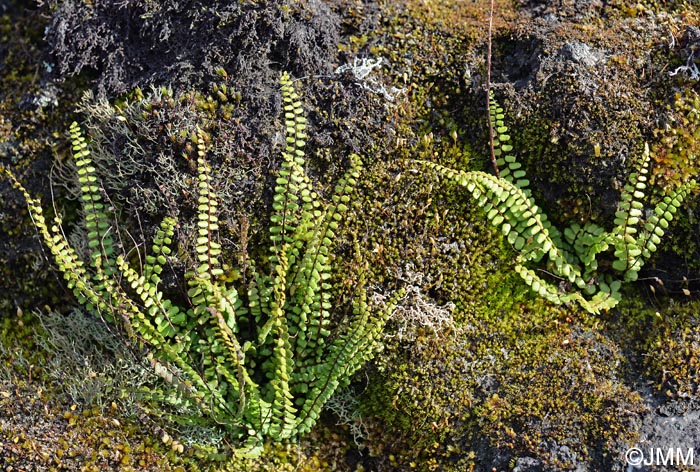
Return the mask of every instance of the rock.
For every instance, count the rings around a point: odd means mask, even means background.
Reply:
[[[515,466],[511,472],[539,472],[543,470],[541,461],[538,459],[530,457],[521,457],[516,460]]]
[[[566,44],[560,49],[559,54],[566,60],[570,60],[574,62],[590,68],[594,67],[606,58],[603,52],[594,49],[585,43],[577,42],[571,42]]]

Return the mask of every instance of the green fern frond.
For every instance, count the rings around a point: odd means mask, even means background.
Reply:
[[[272,245],[271,249],[272,253],[271,262],[275,264],[281,251],[289,251],[290,247],[285,245],[291,244],[293,250],[296,242],[294,236],[298,231],[306,229],[311,218],[311,210],[317,197],[308,186],[308,178],[304,172],[304,154],[306,122],[301,104],[288,74],[283,72],[281,80],[286,137],[286,146],[282,154],[283,159],[282,167],[276,180],[275,194],[273,198],[273,212],[270,229]]]
[[[309,386],[309,392],[305,397],[297,418],[295,428],[302,434],[308,432],[318,420],[322,407],[339,386],[345,384],[358,369],[373,357],[379,337],[398,300],[405,294],[404,290],[397,291],[383,308],[375,313],[369,308],[365,289],[361,286],[358,291],[360,295],[353,301],[354,317],[346,329],[331,345],[328,356],[323,363],[315,367],[308,375],[313,379]]]
[[[293,397],[289,385],[291,373],[294,366],[293,355],[289,339],[289,332],[285,309],[286,303],[286,281],[289,263],[284,253],[280,253],[275,269],[276,273],[274,277],[272,289],[273,299],[270,304],[270,319],[271,327],[270,332],[276,336],[273,342],[273,355],[270,370],[272,377],[270,384],[270,400],[272,407],[272,423],[268,433],[274,437],[287,438],[292,432],[294,415],[296,411],[293,404]]]
[[[154,238],[152,248],[152,254],[146,256],[146,261],[144,265],[143,272],[144,279],[156,285],[161,281],[160,275],[167,256],[171,254],[170,246],[174,235],[174,229],[177,223],[176,219],[172,217],[166,217],[161,223],[159,229]]]
[[[300,365],[318,361],[322,353],[322,345],[329,334],[328,326],[330,322],[330,285],[328,281],[331,275],[330,256],[331,247],[343,215],[347,210],[350,199],[349,195],[356,184],[362,165],[359,156],[352,154],[350,158],[350,167],[336,185],[331,201],[325,210],[318,213],[312,234],[306,246],[306,251],[294,270],[290,278],[299,311],[298,325],[295,330],[295,349]],[[304,291],[295,287],[306,287]]]
[[[97,267],[97,261],[99,260],[105,263],[104,270],[107,275],[111,275],[114,271],[114,245],[109,217],[101,196],[96,170],[90,157],[90,151],[77,123],[73,122],[70,127],[73,155],[76,164],[81,192],[81,200],[87,233],[87,242],[93,266]]]
[[[583,270],[582,279],[588,281],[596,272],[598,268],[597,255],[608,250],[609,246],[609,234],[601,227],[592,223],[587,223],[582,226],[576,223],[564,230],[564,240],[561,244],[565,244],[574,252],[571,256],[579,263]]]
[[[554,266],[557,274],[578,285],[583,285],[580,267],[569,262],[550,232],[551,227],[545,215],[524,191],[505,178],[498,178],[489,174],[477,171],[468,172],[452,170],[431,162],[419,161],[424,165],[462,186],[466,187],[481,208],[486,212],[486,216],[493,225],[500,228],[503,234],[516,251],[520,252],[522,261],[538,261],[546,255]]]
[[[525,171],[512,153],[513,147],[510,143],[511,139],[504,121],[505,116],[504,111],[497,102],[492,91],[489,92],[490,97],[489,118],[492,124],[494,135],[494,154],[497,158],[496,162],[499,168],[499,176],[504,179],[512,183],[522,190],[529,197],[531,192],[527,189],[529,182],[526,177]]]
[[[643,217],[643,204],[641,200],[644,198],[650,157],[648,145],[646,145],[637,171],[631,173],[626,184],[623,189],[614,222],[616,226],[611,233],[610,241],[615,247],[614,255],[616,259],[613,263],[613,269],[623,273],[625,280],[630,281],[636,279],[636,271],[630,269],[636,265],[635,261],[641,254],[642,250],[636,243],[636,235]]]
[[[640,270],[642,266],[658,248],[662,238],[683,202],[697,185],[694,180],[672,191],[660,201],[646,219],[637,241],[638,246],[641,250],[640,254],[632,261],[628,270],[625,274],[625,279],[636,279],[636,273]]]

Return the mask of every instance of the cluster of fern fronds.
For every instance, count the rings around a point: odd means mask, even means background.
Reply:
[[[630,174],[622,191],[612,230],[608,231],[593,223],[573,224],[562,233],[549,222],[547,216],[536,204],[531,194],[525,172],[513,153],[502,109],[491,94],[490,99],[490,117],[494,138],[494,153],[500,176],[495,176],[484,172],[454,170],[432,162],[422,162],[445,177],[467,188],[493,225],[500,228],[507,240],[517,252],[515,269],[535,293],[557,304],[575,301],[588,311],[594,313],[614,307],[621,299],[620,290],[622,283],[636,280],[640,269],[656,250],[666,230],[682,203],[696,183],[692,181],[672,190],[650,211],[646,211],[642,202],[646,195],[650,158],[647,145],[634,173]],[[601,270],[600,259],[610,259],[611,272]],[[549,280],[539,274],[549,274]]]
[[[332,243],[362,166],[359,156],[351,155],[349,169],[336,185],[331,201],[322,202],[304,169],[306,124],[300,100],[287,73],[281,79],[286,137],[282,166],[276,179],[269,230],[269,265],[265,271],[249,259],[245,265],[247,285],[236,287],[222,283],[221,245],[217,242],[219,200],[211,184],[204,133],[199,130],[196,137],[198,205],[195,265],[185,274],[189,306],[177,306],[161,289],[161,274],[170,257],[177,220],[170,215],[163,220],[141,270],[137,271],[117,243],[117,229],[102,194],[100,182],[86,140],[75,122],[70,130],[81,195],[90,261],[83,261],[64,235],[60,218],[49,224],[40,205],[8,171],[15,187],[24,194],[32,217],[61,272],[80,303],[99,316],[123,326],[130,336],[146,345],[153,368],[173,387],[166,391],[150,391],[151,395],[173,405],[195,405],[198,416],[177,419],[197,424],[206,423],[225,429],[229,442],[238,443],[237,453],[250,456],[259,454],[266,439],[281,440],[306,432],[316,423],[323,406],[339,386],[347,383],[354,372],[373,356],[378,338],[397,298],[376,311],[370,309],[363,286],[358,288],[352,316],[343,323],[334,323],[330,284]]]

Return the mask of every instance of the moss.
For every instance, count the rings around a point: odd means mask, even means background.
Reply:
[[[401,468],[413,463],[416,470],[431,470],[439,464],[440,470],[464,470],[469,466],[485,468],[507,466],[509,460],[524,456],[535,457],[552,470],[566,469],[578,462],[594,463],[603,468],[615,462],[621,446],[635,441],[634,419],[644,411],[641,398],[625,384],[628,366],[618,346],[579,314],[532,301],[525,288],[515,277],[492,276],[485,288],[464,296],[460,304],[469,308],[454,311],[456,330],[441,333],[438,339],[426,333],[410,346],[390,342],[378,367],[378,372],[369,385],[363,404],[365,414],[377,418],[377,424],[388,424],[404,433],[382,443],[377,431],[375,447],[385,457],[391,453]]]
[[[641,399],[623,382],[627,367],[618,347],[595,328],[592,321],[579,313],[556,308],[534,299],[522,282],[512,271],[512,249],[503,246],[501,235],[484,223],[486,218],[459,187],[438,184],[431,176],[411,171],[410,163],[400,162],[374,166],[370,179],[359,187],[356,215],[363,215],[359,222],[350,222],[350,227],[361,225],[355,236],[360,241],[374,279],[387,283],[386,270],[391,268],[405,284],[405,268],[418,268],[425,276],[422,290],[440,302],[454,301],[454,327],[435,335],[421,328],[411,344],[389,339],[363,396],[362,409],[370,428],[368,464],[380,463],[387,467],[423,470],[468,470],[473,467],[506,466],[509,459],[525,455],[538,458],[550,467],[568,467],[575,460],[613,464],[620,445],[635,440],[633,419],[643,411]],[[452,166],[470,167],[473,152],[443,132],[444,139],[424,138],[408,154],[417,158],[433,158]],[[387,424],[398,431],[390,440],[382,439]],[[580,445],[580,438],[586,438],[585,444],[597,444],[595,451]],[[557,429],[543,418],[556,418]],[[617,411],[626,410],[629,414],[621,417]],[[572,454],[561,453],[564,445]],[[348,274],[358,269],[348,267]]]
[[[659,141],[654,150],[653,157],[656,163],[653,175],[657,184],[661,186],[676,185],[698,175],[700,171],[697,162],[697,157],[700,150],[698,143],[700,139],[700,96],[691,88],[675,94],[672,106],[670,119],[663,129],[657,129],[655,134]]]
[[[624,359],[618,347],[595,330],[585,330],[575,327],[565,327],[522,340],[504,362],[504,375],[498,376],[496,381],[500,386],[479,408],[478,414],[482,429],[499,447],[516,450],[521,455],[538,457],[551,467],[566,469],[573,467],[580,461],[590,461],[597,455],[601,463],[614,463],[617,459],[619,445],[635,443],[634,420],[643,410],[641,398],[624,384]],[[568,452],[563,454],[564,446]]]
[[[653,130],[672,117],[666,109],[679,89],[690,89],[687,80],[667,75],[669,71],[682,64],[690,51],[682,39],[688,19],[681,15],[665,15],[660,23],[640,28],[640,21],[619,17],[611,7],[590,17],[571,2],[564,2],[556,8],[543,5],[535,18],[523,14],[507,32],[494,38],[493,78],[496,94],[506,109],[519,157],[527,169],[538,169],[532,179],[536,199],[557,224],[571,217],[603,222],[615,212],[620,186],[642,152],[644,141],[654,144]],[[674,38],[665,40],[671,30]]]
[[[657,14],[662,13],[678,13],[690,10],[692,9],[692,2],[685,0],[643,0],[633,5],[625,2],[617,1],[613,2],[616,8],[619,8],[621,12],[632,17],[642,16],[650,12]]]
[[[644,353],[644,364],[657,389],[668,399],[679,399],[696,398],[700,392],[700,320],[698,316],[699,303],[695,301],[687,303],[675,303],[659,309],[653,316],[649,330],[645,337],[641,347]]]
[[[688,288],[692,282],[685,280],[685,287],[678,296],[671,298],[660,293],[658,289],[650,289],[648,294],[653,303],[647,304],[640,300],[627,299],[620,307],[619,317],[609,321],[609,332],[618,344],[625,346],[643,382],[650,388],[658,404],[672,408],[684,405],[691,408],[700,393],[700,326],[697,315],[699,304]]]
[[[52,470],[69,469],[78,470],[152,470],[165,471],[192,470],[192,463],[185,454],[174,454],[156,437],[150,436],[137,421],[125,420],[116,407],[112,411],[103,412],[96,408],[79,408],[75,405],[58,405],[48,400],[43,385],[23,380],[12,384],[2,383],[0,405],[5,413],[0,435],[5,446],[3,450],[4,466],[26,471],[40,466]]]
[[[0,407],[4,412],[0,426],[0,442],[4,444],[2,465],[21,470],[32,470],[40,466],[52,470],[114,470],[191,471],[199,470],[302,471],[324,471],[339,470],[331,464],[342,459],[345,449],[342,444],[347,439],[322,424],[311,439],[299,444],[269,444],[263,457],[253,460],[231,458],[223,461],[213,461],[200,451],[187,446],[189,436],[197,433],[178,428],[171,424],[161,425],[144,414],[145,399],[136,391],[141,385],[158,381],[154,375],[145,375],[134,353],[114,338],[104,325],[75,310],[61,327],[58,313],[25,314],[20,311],[13,317],[3,317],[0,329]],[[323,451],[316,451],[314,443],[327,444]]]
[[[356,233],[375,279],[387,282],[386,269],[395,274],[405,265],[421,268],[429,281],[421,289],[440,302],[455,301],[455,330],[440,333],[437,339],[424,329],[410,345],[390,339],[371,377],[361,405],[369,429],[369,464],[408,470],[459,470],[505,468],[519,457],[535,457],[549,470],[568,469],[582,462],[602,470],[617,463],[619,453],[636,440],[635,421],[646,412],[641,398],[626,381],[633,366],[627,361],[624,340],[609,335],[604,325],[577,312],[534,301],[521,282],[510,274],[512,255],[459,188],[442,187],[412,167],[410,161],[377,165],[358,194],[364,198],[356,205],[360,228]],[[537,194],[556,220],[607,221],[618,199],[615,182],[623,182],[627,165],[618,153],[626,144],[630,161],[641,152],[644,136],[634,124],[642,120],[649,130],[648,99],[628,84],[639,80],[640,66],[627,53],[624,41],[591,31],[579,20],[549,29],[525,19],[514,28],[522,34],[515,39],[508,29],[496,40],[495,77],[516,83],[497,87],[497,92],[514,99],[510,102],[513,134],[533,171]],[[386,29],[347,47],[349,51],[372,43],[371,52],[388,57],[397,71],[406,71],[408,103],[399,105],[397,112],[417,124],[396,130],[403,146],[396,151],[399,157],[431,159],[460,169],[486,166],[484,129],[477,90],[464,83],[464,63],[473,65],[475,52],[463,25],[451,29],[439,21],[440,2],[412,36],[409,25],[425,12],[411,4],[399,13],[400,19],[386,21]],[[621,54],[601,70],[587,70],[566,53],[565,42],[591,41],[595,47],[612,48]],[[549,58],[541,62],[519,64],[531,67],[521,78],[509,76],[520,60],[540,54]],[[597,95],[581,95],[582,84],[600,84]],[[382,46],[382,33],[397,39],[391,46]],[[388,441],[384,434],[387,425],[397,431]],[[445,40],[438,45],[430,40],[438,35]],[[625,293],[635,298],[636,287]],[[613,23],[616,32],[627,27]],[[456,45],[462,56],[452,54]],[[620,74],[611,82],[608,74]],[[460,144],[469,139],[473,146]]]
[[[172,85],[178,88],[201,88],[220,74],[220,68],[233,72],[230,78],[247,84],[246,92],[259,96],[265,94],[265,85],[275,82],[279,67],[299,77],[329,72],[339,33],[339,16],[323,2],[294,2],[279,0],[264,2],[249,1],[233,3],[224,1],[205,2],[196,1],[188,5],[149,0],[137,0],[125,8],[111,2],[65,2],[53,0],[44,4],[44,11],[50,19],[46,34],[49,49],[56,63],[55,74],[65,77],[88,71],[93,79],[94,89],[101,96],[113,96],[125,93],[137,87]]]
[[[297,445],[293,445],[276,444],[276,445],[267,445],[261,458],[253,460],[237,459],[231,459],[222,465],[214,467],[214,470],[222,472],[234,472],[245,470],[264,472],[312,472],[316,471],[323,472],[330,472],[338,469],[333,466],[333,463],[313,452],[307,451]]]
[[[88,358],[72,359],[54,350],[48,350],[45,340],[49,335],[36,315],[18,310],[15,316],[2,317],[0,333],[0,405],[4,413],[0,428],[0,442],[4,442],[3,465],[21,470],[28,470],[43,467],[54,470],[63,469],[102,470],[182,470],[188,462],[187,455],[176,455],[159,440],[155,433],[141,427],[141,420],[121,410],[114,392],[110,394],[116,402],[110,402],[103,408],[96,404],[74,403],[65,394],[65,384],[88,383],[91,379],[71,377],[91,362]],[[51,364],[58,354],[65,363],[62,377],[57,378]],[[79,344],[86,339],[72,339]],[[110,393],[102,392],[107,397]]]
[[[13,315],[7,315],[0,318],[0,356],[7,370],[4,376],[0,376],[4,380],[9,380],[12,375],[21,375],[27,377],[41,378],[44,374],[43,367],[51,354],[43,349],[35,336],[36,331],[41,329],[37,318],[31,314],[25,314],[19,307]]]

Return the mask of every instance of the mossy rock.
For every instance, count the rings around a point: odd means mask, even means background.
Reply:
[[[41,38],[47,21],[38,9],[29,7],[23,2],[6,2],[0,12],[0,34],[3,38],[0,48],[0,168],[10,167],[23,177],[33,176],[27,186],[50,208],[52,196],[50,187],[52,151],[66,145],[60,132],[67,124],[76,94],[75,84],[58,84],[45,78],[49,64],[45,63],[45,44]],[[0,299],[0,317],[14,314],[17,308],[37,307],[47,303],[57,303],[65,299],[65,295],[52,272],[32,225],[21,196],[10,190],[9,182],[0,178],[0,193],[3,197],[0,212],[0,289],[4,295]],[[62,193],[60,189],[54,189],[58,200]]]
[[[585,323],[574,311],[558,310],[525,299],[519,301],[473,302],[468,313],[454,310],[455,324],[434,339],[428,331],[407,343],[391,343],[387,354],[378,363],[380,373],[370,380],[363,401],[363,412],[378,425],[391,425],[404,433],[383,441],[380,428],[370,438],[374,448],[385,458],[391,453],[398,467],[413,467],[417,470],[476,470],[507,469],[523,458],[530,458],[546,470],[568,470],[581,466],[601,470],[611,470],[620,462],[622,452],[636,441],[638,424],[646,409],[641,398],[626,381],[632,368],[619,346],[598,329]],[[479,293],[492,301],[518,292],[518,280],[497,280]]]
[[[227,203],[221,223],[229,278],[241,277],[235,266],[247,226],[251,252],[262,246],[283,129],[277,81],[282,69],[297,77],[310,124],[309,173],[319,188],[328,189],[345,168],[348,152],[362,153],[366,166],[336,251],[338,292],[333,295],[347,308],[361,270],[369,274],[376,303],[399,285],[412,286],[413,294],[393,321],[381,356],[364,374],[370,379],[360,405],[368,433],[363,447],[356,446],[331,414],[299,450],[287,445],[271,448],[253,470],[284,470],[300,456],[299,467],[308,469],[469,470],[505,469],[530,462],[551,471],[583,465],[593,470],[615,470],[623,450],[633,443],[644,408],[635,381],[645,370],[661,392],[690,397],[697,395],[694,356],[696,320],[681,309],[663,311],[663,322],[651,324],[640,301],[645,284],[632,285],[624,295],[637,303],[597,319],[535,299],[513,271],[513,252],[459,187],[443,184],[412,161],[425,158],[465,170],[489,169],[484,89],[487,12],[479,3],[450,1],[383,4],[372,2],[190,2],[191,9],[171,2],[138,0],[125,9],[112,2],[51,1],[35,11],[12,7],[2,19],[3,34],[10,37],[0,105],[1,165],[8,165],[50,209],[50,168],[58,169],[55,199],[70,232],[79,218],[72,200],[65,130],[75,111],[86,126],[107,190],[136,245],[149,240],[164,213],[179,213],[183,220],[178,254],[190,254],[187,219],[193,217],[191,133],[199,125],[210,138],[217,190]],[[658,182],[666,186],[697,172],[686,146],[695,138],[695,84],[682,72],[671,78],[666,72],[690,63],[697,16],[677,2],[646,2],[638,6],[577,2],[530,2],[516,11],[511,2],[497,1],[492,78],[494,91],[503,105],[519,157],[529,171],[535,197],[554,221],[611,221],[621,185],[647,141],[662,143],[655,148]],[[1,180],[0,191],[4,196],[0,253],[5,293],[0,313],[14,316],[17,307],[64,306],[65,294],[50,275],[20,198]],[[644,274],[681,281],[668,294],[681,298],[696,295],[697,223],[690,211],[665,249],[674,252]],[[168,291],[179,291],[177,272],[163,278]],[[655,22],[649,8],[668,11],[663,21]],[[91,89],[93,99],[78,100],[77,88]],[[660,375],[667,361],[678,367],[665,377]],[[421,318],[417,306],[443,318]],[[652,333],[647,347],[638,342],[643,333]],[[640,367],[636,357],[648,352],[647,364]],[[697,197],[686,205],[697,214]],[[28,334],[5,334],[11,342]],[[365,388],[360,374],[355,392]],[[26,376],[28,367],[14,366]],[[245,466],[233,461],[230,470]]]

